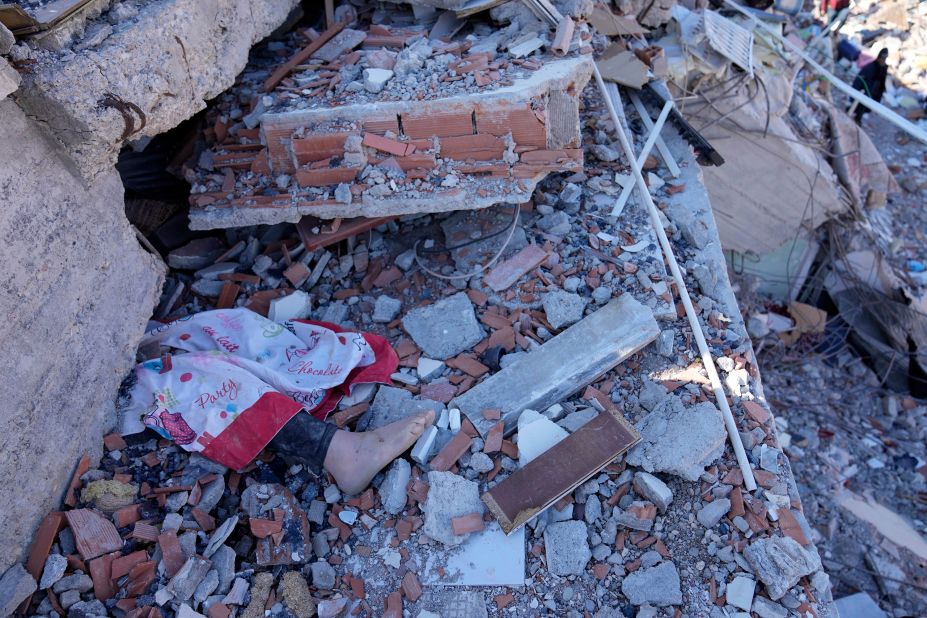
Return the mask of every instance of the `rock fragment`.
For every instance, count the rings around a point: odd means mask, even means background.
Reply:
[[[682,596],[678,572],[674,563],[666,561],[654,567],[641,569],[626,576],[622,582],[621,588],[622,592],[634,606],[648,604],[660,607],[682,604]]]
[[[433,471],[428,474],[429,489],[427,499],[422,507],[425,517],[423,530],[430,537],[448,546],[460,545],[467,536],[454,535],[451,519],[473,513],[485,513],[485,507],[479,496],[479,485],[450,472],[437,472]]]
[[[548,569],[553,574],[562,576],[573,575],[582,575],[591,557],[591,552],[588,544],[587,527],[582,521],[571,520],[548,525],[544,532],[544,540]]]
[[[469,349],[481,341],[485,336],[476,318],[472,303],[464,292],[460,292],[433,304],[411,310],[402,318],[402,325],[419,347],[429,357],[440,360],[445,360]]]
[[[771,599],[777,600],[783,597],[791,587],[797,584],[800,578],[821,569],[821,561],[816,551],[803,549],[800,544],[788,537],[771,537],[754,541],[743,552],[744,556],[753,569],[756,575],[765,585]]]
[[[627,461],[630,465],[641,467],[648,472],[667,472],[695,482],[708,466],[720,456],[724,449],[726,434],[720,412],[712,403],[704,402],[687,409],[678,396],[668,396],[659,403],[652,412],[636,425],[643,438],[628,454]],[[685,417],[685,423],[678,421]]]

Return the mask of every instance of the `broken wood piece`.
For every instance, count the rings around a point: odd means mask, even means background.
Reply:
[[[484,494],[482,499],[507,535],[511,533],[570,493],[581,484],[596,474],[640,440],[640,434],[616,411],[609,410],[598,415],[575,432],[543,453]]]
[[[486,379],[452,401],[450,406],[459,408],[484,437],[497,422],[484,418],[482,412],[486,408],[500,409],[506,432],[512,431],[522,411],[526,409],[543,410],[585,387],[606,372],[654,340],[660,330],[651,310],[628,294],[624,294],[545,343],[541,347]],[[574,359],[567,364],[563,359]]]
[[[308,215],[301,218],[296,225],[300,238],[307,251],[314,251],[351,237],[358,235],[396,218],[391,216],[386,217],[366,218],[360,217],[348,219],[344,219],[338,229],[330,232],[323,231],[324,221]]]
[[[285,63],[276,69],[273,73],[264,83],[264,91],[268,92],[274,89],[279,83],[285,79],[294,68],[303,63],[308,59],[319,49],[342,30],[347,24],[343,22],[339,22],[330,27],[308,45],[293,56]]]

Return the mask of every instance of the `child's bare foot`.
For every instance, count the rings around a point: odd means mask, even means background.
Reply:
[[[331,473],[340,489],[345,493],[351,495],[362,492],[378,472],[414,444],[424,431],[434,420],[434,411],[421,412],[372,431],[352,433],[345,431],[338,431],[333,438],[323,464],[325,469]]]

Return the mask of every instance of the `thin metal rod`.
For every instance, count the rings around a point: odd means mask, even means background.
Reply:
[[[793,43],[740,6],[730,0],[724,0],[726,4],[752,19],[757,25],[776,38],[824,77],[837,88],[853,99],[921,141],[927,144],[927,133],[909,121],[875,100],[855,89],[829,71],[806,54]]]
[[[655,144],[660,155],[671,174],[674,178],[678,178],[681,172],[673,156],[670,152],[662,137],[659,135]],[[639,96],[633,91],[629,91],[629,98],[640,116],[642,121],[647,128],[652,130],[655,124],[650,117]]]
[[[722,413],[729,438],[748,491],[755,491],[757,487],[756,481],[742,442],[739,431],[705,337],[693,306],[678,264],[659,217],[659,212],[650,193],[614,105],[597,66],[593,64],[593,74],[604,99],[623,149],[629,162],[638,187],[649,212],[652,224],[677,287],[684,309],[717,403]]]
[[[638,167],[643,167],[649,155],[655,144],[661,130],[673,106],[673,102],[667,100],[656,122],[650,132],[641,152],[638,156]],[[618,200],[612,210],[611,215],[617,217],[621,214],[630,195],[636,185],[632,182],[628,182],[623,188]],[[613,84],[607,84],[610,88],[609,97],[614,90],[614,96],[618,96],[617,86]]]

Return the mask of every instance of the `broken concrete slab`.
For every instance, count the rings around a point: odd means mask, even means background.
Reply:
[[[514,429],[519,415],[526,408],[543,410],[574,393],[655,339],[660,331],[652,311],[626,293],[545,343],[538,349],[526,355],[452,401],[451,405],[460,409],[484,437],[495,422],[485,419],[482,414],[483,409],[500,409],[507,433]],[[564,358],[577,359],[566,366],[563,362]]]
[[[428,496],[422,507],[425,517],[423,531],[432,538],[448,546],[456,546],[465,541],[467,537],[453,534],[451,519],[473,513],[485,513],[485,507],[479,496],[479,485],[450,472],[439,472],[433,471],[428,473],[428,481],[429,485]]]
[[[64,61],[42,62],[32,65],[30,77],[18,92],[18,101],[25,111],[51,129],[83,176],[89,179],[111,170],[122,145],[128,139],[136,140],[166,132],[205,108],[206,103],[233,85],[236,77],[245,66],[251,46],[268,35],[283,22],[298,0],[271,0],[257,4],[244,0],[178,0],[145,3],[129,27],[117,29],[99,45],[79,50]],[[141,111],[130,126],[115,106],[97,104],[103,93],[108,93],[112,101],[128,101]]]
[[[771,599],[776,600],[781,598],[803,577],[821,569],[821,561],[815,548],[806,549],[789,537],[771,537],[757,540],[746,547],[743,553],[747,561],[754,570],[755,575],[764,583]]]
[[[601,414],[569,436],[551,447],[537,458],[483,494],[483,500],[506,533],[510,533],[548,508],[598,472],[636,442],[640,438],[630,425],[617,411],[609,410]]]
[[[727,435],[720,412],[711,402],[704,402],[687,409],[678,396],[668,395],[654,410],[635,426],[642,436],[641,442],[628,453],[627,462],[631,465],[640,467],[649,472],[667,472],[695,482],[704,472],[705,468],[718,458],[723,451]]]
[[[440,360],[445,360],[471,348],[486,336],[476,318],[472,303],[464,292],[460,292],[433,304],[411,310],[402,319],[402,326],[427,356]]]
[[[218,190],[192,196],[190,218],[193,230],[298,220],[304,213],[323,218],[397,215],[483,208],[500,203],[527,203],[537,183],[550,172],[582,169],[578,97],[591,74],[592,64],[587,56],[548,61],[536,70],[497,89],[453,97],[410,101],[389,100],[363,104],[325,105],[303,110],[263,113],[261,129],[272,174],[267,175],[267,190],[230,200]],[[363,167],[311,168],[299,143],[318,135],[343,131],[349,133],[382,135],[389,129],[406,139],[431,141],[433,147],[397,158],[398,163],[426,178],[440,168],[440,182],[430,183],[428,191],[392,190],[387,184],[366,188],[348,204],[324,197],[321,192],[312,192],[310,188],[340,182],[353,182]],[[283,195],[270,180],[279,173],[293,174],[302,190]],[[504,139],[511,139],[522,151],[508,148]],[[306,138],[293,136],[307,130],[312,131]],[[344,141],[336,154],[346,154]],[[495,182],[486,183],[487,175]]]
[[[632,604],[637,605],[647,604],[661,607],[682,604],[682,596],[678,571],[674,563],[667,561],[653,567],[640,569],[626,576],[622,582],[621,587],[622,592]]]
[[[544,544],[546,553],[548,569],[552,574],[561,576],[576,575],[583,575],[586,565],[592,557],[588,542],[588,533],[586,524],[580,521],[573,520],[551,524],[544,529]]]
[[[19,479],[28,470],[30,491],[24,494],[21,482],[0,483],[0,504],[4,504],[5,526],[0,534],[0,572],[19,560],[41,519],[60,505],[61,489],[67,487],[76,463],[85,453],[96,459],[102,455],[101,437],[112,426],[113,396],[126,372],[134,365],[137,345],[159,296],[164,267],[159,258],[142,249],[125,217],[123,197],[125,190],[115,169],[88,185],[83,183],[44,127],[30,119],[12,100],[3,100],[0,105],[0,197],[8,206],[0,217],[0,256],[9,263],[25,266],[9,271],[0,298],[0,309],[8,318],[0,328],[4,347],[0,354],[9,386],[3,396],[9,407],[18,413],[0,416],[0,478]],[[41,348],[45,353],[28,363],[20,362],[26,351]],[[60,406],[62,401],[74,396],[84,403],[79,409]],[[55,238],[55,242],[37,240]]]

